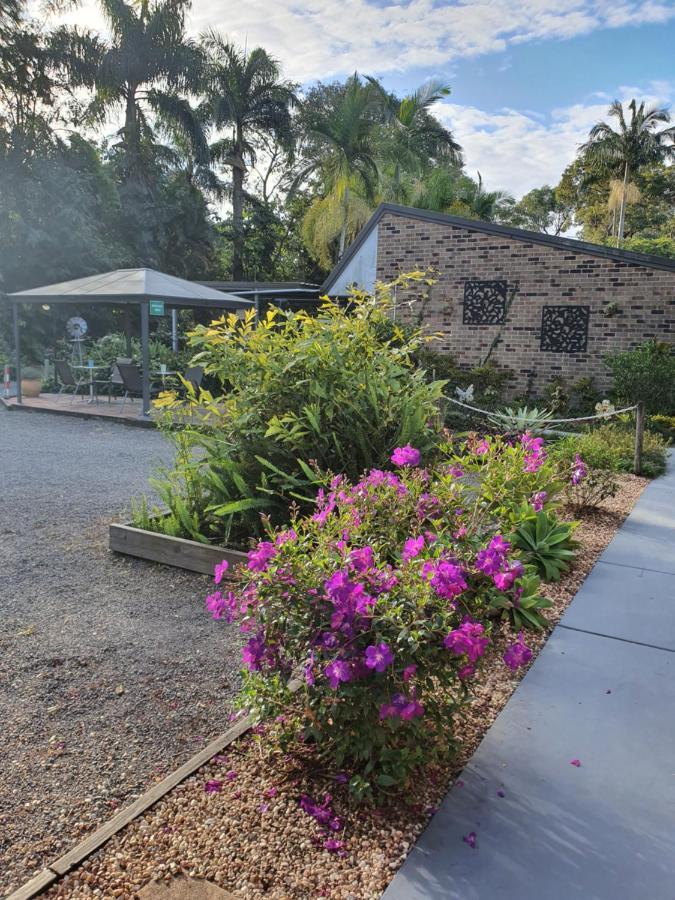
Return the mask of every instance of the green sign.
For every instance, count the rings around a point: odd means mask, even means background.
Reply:
[[[156,300],[149,300],[149,314],[152,316],[165,316],[165,305],[164,301]]]

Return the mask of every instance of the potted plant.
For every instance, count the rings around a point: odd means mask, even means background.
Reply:
[[[21,389],[22,397],[30,398],[39,396],[42,384],[42,368],[29,365],[22,368],[21,373]]]

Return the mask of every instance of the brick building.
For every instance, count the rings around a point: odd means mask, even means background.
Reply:
[[[556,375],[569,384],[584,376],[592,377],[599,391],[609,387],[609,376],[602,357],[611,352],[633,348],[649,338],[675,342],[675,260],[609,248],[604,246],[390,204],[381,205],[322,287],[331,296],[345,295],[352,284],[371,290],[376,281],[389,281],[401,273],[419,269],[433,272],[437,280],[427,299],[411,304],[402,296],[397,297],[396,317],[401,321],[421,321],[428,330],[443,335],[433,347],[451,354],[460,365],[477,366],[489,358],[496,366],[513,371],[510,393],[538,395]]]

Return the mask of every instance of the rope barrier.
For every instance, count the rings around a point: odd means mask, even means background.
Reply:
[[[542,419],[540,425],[545,426],[555,424],[561,424],[604,419],[605,420],[623,413],[632,411],[637,409],[637,404],[607,413],[583,417],[574,418],[552,419],[548,418]],[[497,418],[507,421],[511,420],[515,417],[503,413],[486,411],[462,402],[446,395],[443,395],[446,400],[457,405],[488,417]]]

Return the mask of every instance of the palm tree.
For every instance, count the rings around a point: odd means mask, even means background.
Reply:
[[[96,77],[96,96],[91,110],[100,115],[113,106],[124,106],[124,124],[120,132],[129,172],[142,169],[142,143],[152,139],[152,127],[147,115],[149,110],[160,124],[184,134],[201,160],[208,159],[208,146],[200,123],[184,94],[198,91],[203,67],[203,56],[197,44],[185,35],[185,18],[190,0],[159,0],[152,4],[145,0],[137,4],[116,0],[99,0],[113,40],[102,58]]]
[[[622,243],[624,235],[627,188],[631,175],[635,175],[644,166],[650,163],[665,161],[674,154],[675,125],[659,129],[659,125],[670,123],[670,117],[666,109],[653,107],[646,110],[644,100],[638,107],[636,99],[632,99],[628,105],[630,112],[630,122],[626,121],[623,105],[618,101],[613,101],[607,114],[618,121],[618,130],[606,122],[599,122],[591,129],[588,140],[580,148],[590,163],[603,172],[609,172],[622,179],[622,187],[617,240],[617,247]]]
[[[375,89],[384,123],[381,136],[381,155],[384,162],[393,165],[393,176],[387,199],[398,201],[405,200],[405,191],[401,182],[402,172],[414,174],[438,164],[462,167],[462,151],[449,129],[445,128],[430,112],[431,106],[450,94],[450,86],[438,80],[429,80],[413,93],[400,100],[393,95],[387,93],[377,80],[369,77],[369,81]]]
[[[474,180],[457,169],[438,168],[418,183],[412,201],[420,208],[449,213],[475,219],[486,221],[497,221],[514,201],[506,191],[486,191],[483,185],[481,173],[477,173],[477,180]]]
[[[371,83],[363,84],[356,73],[347,82],[333,107],[316,110],[308,117],[307,132],[312,143],[313,159],[303,167],[294,181],[293,190],[315,173],[319,173],[323,182],[325,211],[338,223],[338,261],[343,255],[354,208],[352,191],[362,194],[367,202],[373,199],[379,178],[373,134],[377,104],[377,96]]]
[[[233,279],[240,279],[243,274],[244,231],[243,223],[244,188],[248,167],[255,164],[256,149],[253,141],[256,133],[270,133],[288,153],[292,147],[291,108],[296,102],[293,86],[282,80],[279,63],[262,48],[256,48],[249,53],[226,41],[213,30],[201,38],[208,55],[205,83],[207,97],[206,104],[210,121],[217,130],[226,129],[231,133],[211,146],[211,158],[232,168],[233,248]]]

